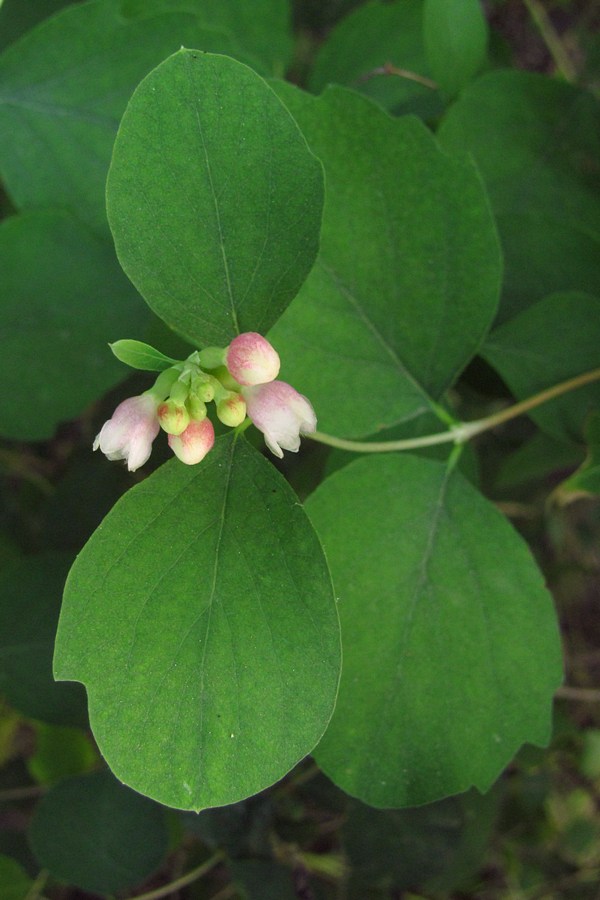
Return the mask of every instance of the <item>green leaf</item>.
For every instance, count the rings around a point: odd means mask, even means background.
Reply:
[[[0,2],[0,49],[3,49],[39,22],[68,4],[69,0],[29,0],[25,3],[20,0],[7,0],[7,2]]]
[[[466,152],[474,158],[483,176],[496,217],[504,252],[506,275],[500,317],[504,321],[549,293],[566,290],[579,290],[598,294],[600,290],[600,104],[591,94],[563,82],[523,71],[497,71],[486,75],[467,87],[458,101],[450,109],[438,133],[439,140],[448,150]]]
[[[33,885],[31,878],[27,875],[19,863],[15,860],[7,856],[0,855],[0,884],[2,887],[3,900],[26,900],[27,895]]]
[[[225,31],[204,26],[198,17],[182,13],[127,18],[122,15],[121,0],[95,0],[68,8],[43,22],[3,52],[0,58],[0,174],[17,209],[56,205],[70,210],[97,229],[106,229],[104,186],[117,126],[133,89],[151,68],[184,44],[218,52],[238,52],[237,44]]]
[[[2,339],[3,369],[0,409],[1,433],[6,437],[40,441],[52,436],[59,422],[75,417],[100,394],[123,378],[123,369],[106,350],[106,343],[125,331],[141,331],[148,319],[148,311],[121,271],[110,246],[65,212],[48,210],[11,217],[0,223],[0,255],[2,259],[2,278],[0,282],[0,332]]]
[[[198,16],[204,27],[225,32],[241,48],[239,52],[231,53],[234,57],[248,62],[260,73],[283,77],[292,57],[294,44],[291,29],[291,12],[289,0],[245,0],[203,0],[200,5],[197,0],[122,0],[122,11],[124,15],[146,16],[160,12],[187,12]],[[202,46],[202,49],[216,49]]]
[[[108,771],[65,779],[50,789],[38,805],[30,827],[29,838],[34,853],[40,864],[55,877],[89,891],[111,894],[137,885],[158,868],[167,851],[168,833],[164,809],[120,784]]]
[[[15,709],[32,718],[59,725],[87,725],[84,693],[79,685],[56,684],[52,677],[51,661],[63,587],[71,559],[67,554],[46,553],[35,556],[28,556],[6,565],[0,573],[0,670],[0,690]]]
[[[485,792],[524,741],[542,745],[549,739],[552,696],[562,677],[559,635],[551,600],[526,545],[496,509],[457,472],[435,461],[402,454],[356,461],[325,480],[307,502],[307,510],[323,542],[338,596],[343,638],[344,666],[336,710],[326,734],[313,755],[325,772],[340,788],[374,806],[418,806],[474,786]]]
[[[469,163],[454,160],[441,152],[426,127],[414,117],[393,119],[364,97],[340,88],[330,88],[318,99],[285,84],[277,86],[326,171],[327,191],[319,258],[307,281],[270,336],[283,359],[282,377],[310,398],[316,410],[321,430],[351,437],[365,436],[430,412],[475,353],[495,314],[502,269],[494,226],[477,173]]]
[[[591,414],[586,424],[585,435],[588,451],[586,458],[579,468],[557,488],[555,494],[563,503],[570,502],[581,497],[600,493],[600,412]]]
[[[148,371],[162,371],[168,369],[177,361],[169,358],[151,346],[140,341],[128,339],[123,339],[110,344],[110,349],[117,359],[133,368]]]
[[[428,63],[434,79],[449,97],[455,96],[473,77],[483,66],[486,60],[488,36],[487,24],[479,0],[425,0],[423,17],[424,41]]]
[[[309,79],[309,87],[318,94],[330,83],[346,85],[365,94],[396,113],[418,111],[422,116],[439,114],[442,110],[439,94],[415,80],[381,72],[388,64],[426,78],[431,74],[426,60],[422,34],[423,0],[398,0],[391,2],[372,0],[352,12],[336,25],[319,48]]]
[[[517,399],[522,400],[556,384],[598,367],[600,339],[600,299],[577,292],[567,292],[547,297],[496,329],[489,335],[481,351],[482,355],[499,373]],[[568,393],[527,413],[542,430],[563,441],[581,442],[585,420],[590,412],[600,407],[600,383],[596,382]]]
[[[344,846],[352,868],[351,884],[357,891],[350,896],[363,899],[366,885],[381,883],[383,878],[397,889],[452,892],[464,885],[465,880],[481,866],[499,804],[499,792],[494,790],[483,796],[473,791],[414,809],[396,810],[377,810],[355,801],[351,802],[342,832]]]
[[[229,58],[182,50],[153,71],[137,89],[123,118],[115,145],[107,190],[108,215],[121,265],[155,312],[197,345],[226,344],[240,331],[264,332],[274,323],[296,293],[313,264],[318,248],[323,192],[322,168],[309,149],[293,119],[268,85],[250,69]]]
[[[32,778],[42,785],[49,785],[67,777],[79,775],[98,767],[100,760],[88,735],[79,729],[35,723],[35,750],[26,760],[27,769]]]
[[[55,671],[57,678],[81,680],[88,689],[91,725],[103,755],[119,779],[165,804],[190,810],[232,803],[271,785],[314,747],[329,721],[335,700],[340,665],[338,621],[327,567],[315,534],[295,495],[273,466],[244,441],[230,435],[220,439],[202,465],[187,467],[173,459],[120,500],[79,556],[68,579],[56,644]]]

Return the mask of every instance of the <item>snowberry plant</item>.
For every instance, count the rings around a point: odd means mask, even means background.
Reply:
[[[43,866],[61,878],[45,816],[55,797],[86,796],[89,786],[119,807],[123,782],[142,819],[160,818],[162,855],[167,842],[161,806],[197,811],[240,802],[275,784],[308,755],[339,789],[375,808],[415,807],[475,788],[485,793],[524,743],[545,746],[551,734],[551,702],[564,676],[557,618],[541,572],[527,544],[493,501],[478,468],[477,438],[520,416],[529,416],[518,466],[540,465],[540,444],[525,441],[536,429],[570,473],[560,496],[597,490],[599,300],[598,212],[590,199],[598,142],[585,129],[597,116],[596,99],[571,85],[507,68],[485,72],[485,25],[478,3],[464,49],[455,54],[438,22],[448,3],[369,2],[345,19],[322,46],[306,82],[312,94],[276,77],[291,60],[290,37],[273,40],[275,20],[287,35],[287,4],[90,0],[45,22],[0,56],[0,172],[16,211],[0,225],[7,368],[0,409],[8,438],[48,440],[62,421],[93,420],[83,456],[97,478],[128,477],[128,486],[76,557],[20,566],[14,584],[34,577],[32,593],[69,567],[53,653],[54,678],[85,685],[91,730],[108,769],[52,789],[33,824],[32,843]],[[64,876],[89,889],[113,894],[149,875],[155,858],[118,881],[114,872]],[[384,67],[388,34],[398,55],[416,49],[426,64],[419,82]],[[500,386],[494,407],[476,391],[480,372]],[[14,324],[30,328],[25,362]],[[361,36],[373,36],[377,57],[368,61]],[[50,722],[80,724],[61,707]],[[26,696],[25,713],[37,720],[44,713]],[[592,450],[579,471],[586,433]]]

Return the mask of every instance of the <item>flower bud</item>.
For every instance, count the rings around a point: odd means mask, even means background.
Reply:
[[[279,355],[268,341],[258,333],[250,332],[236,336],[227,349],[225,359],[228,370],[240,385],[251,386],[271,382],[277,377],[280,367]]]
[[[170,447],[179,460],[188,465],[193,465],[199,463],[213,447],[215,437],[214,428],[210,419],[206,418],[199,422],[193,420],[180,435],[169,434],[168,441]]]
[[[239,394],[232,394],[231,396],[220,401],[217,405],[217,416],[222,423],[230,427],[235,427],[241,424],[244,420],[246,416],[246,404],[243,397]]]
[[[179,435],[186,429],[190,421],[190,416],[185,406],[177,403],[172,399],[169,399],[158,406],[158,417],[160,424],[164,431],[171,435]]]

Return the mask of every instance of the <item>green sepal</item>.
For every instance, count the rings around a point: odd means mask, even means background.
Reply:
[[[152,346],[140,341],[128,339],[122,339],[108,345],[117,359],[132,368],[147,371],[164,371],[179,362],[166,356]]]
[[[560,504],[564,505],[580,498],[600,494],[600,412],[592,412],[588,418],[585,428],[585,435],[588,451],[586,458],[573,474],[559,485],[553,495]]]

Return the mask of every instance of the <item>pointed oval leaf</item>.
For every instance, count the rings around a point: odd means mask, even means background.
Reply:
[[[340,667],[338,622],[329,574],[316,535],[290,487],[272,465],[243,440],[222,437],[201,465],[188,467],[173,459],[120,500],[84,548],[68,579],[56,646],[55,671],[57,678],[81,680],[88,689],[91,726],[103,754],[119,779],[165,804],[190,809],[228,804],[257,792],[282,776],[319,741],[333,710]]]
[[[39,803],[30,827],[29,838],[34,853],[41,865],[56,877],[89,891],[105,894],[112,894],[137,885],[158,868],[167,851],[169,835],[164,809],[121,784],[107,771],[64,779],[49,790]]]
[[[249,68],[229,58],[183,49],[154,70],[138,87],[124,115],[114,149],[107,189],[107,211],[121,265],[155,312],[168,324],[199,345],[226,345],[240,330],[264,332],[274,323],[296,293],[311,268],[318,249],[323,192],[323,172],[291,116],[269,86]]]
[[[483,66],[486,58],[488,35],[487,23],[479,0],[425,0],[423,18],[424,40],[427,58],[433,77],[447,95],[451,97],[457,94]]]
[[[6,565],[0,574],[0,690],[14,708],[26,716],[57,725],[87,726],[86,701],[85,694],[80,685],[55,683],[52,674],[52,656],[63,587],[73,555],[48,552],[14,560]]]
[[[122,0],[93,0],[73,5],[35,27],[0,55],[0,174],[17,209],[56,205],[68,209],[97,229],[106,230],[105,196],[104,191],[111,151],[119,121],[134,88],[151,69],[184,44],[212,51],[240,55],[239,45],[226,30],[205,24],[199,16],[178,12],[126,17]]]
[[[0,250],[2,273],[0,281],[0,336],[3,358],[3,389],[0,395],[0,432],[6,437],[40,441],[52,436],[59,422],[75,417],[100,394],[123,378],[124,370],[107,351],[106,344],[124,332],[144,329],[148,319],[148,310],[122,272],[108,242],[99,238],[69,214],[60,210],[46,210],[26,213],[5,219],[0,225]]]
[[[552,602],[527,546],[490,502],[486,501],[460,474],[435,461],[406,455],[357,460],[327,479],[308,500],[307,509],[325,547],[339,601],[343,639],[344,667],[335,714],[314,756],[335,784],[375,807],[416,806],[474,787],[486,791],[523,742],[545,744],[550,734],[552,697],[562,678],[560,641]]]
[[[499,70],[487,74],[467,86],[456,103],[451,106],[438,132],[440,143],[451,151],[461,151],[473,157],[483,177],[495,215],[502,243],[506,270],[499,320],[505,321],[551,292],[575,289],[597,294],[600,277],[600,104],[593,94],[556,79],[524,71]]]
[[[110,349],[117,359],[130,367],[146,371],[162,371],[168,369],[177,361],[166,356],[152,346],[138,340],[122,339],[110,344]]]
[[[518,400],[523,400],[545,389],[599,367],[600,361],[600,298],[574,291],[549,295],[501,325],[489,334],[480,353],[501,376]],[[600,408],[600,382],[594,382],[544,404],[528,413],[541,429],[559,440],[581,444],[586,417],[593,411]]]
[[[413,419],[432,408],[476,352],[494,317],[500,288],[501,264],[494,224],[478,174],[470,163],[453,159],[440,150],[428,129],[415,117],[392,118],[366,98],[342,88],[330,88],[317,99],[289,85],[276,86],[326,169],[327,188],[319,259],[302,289],[271,334],[284,362],[284,377],[310,398],[316,409],[321,430],[356,438]]]

